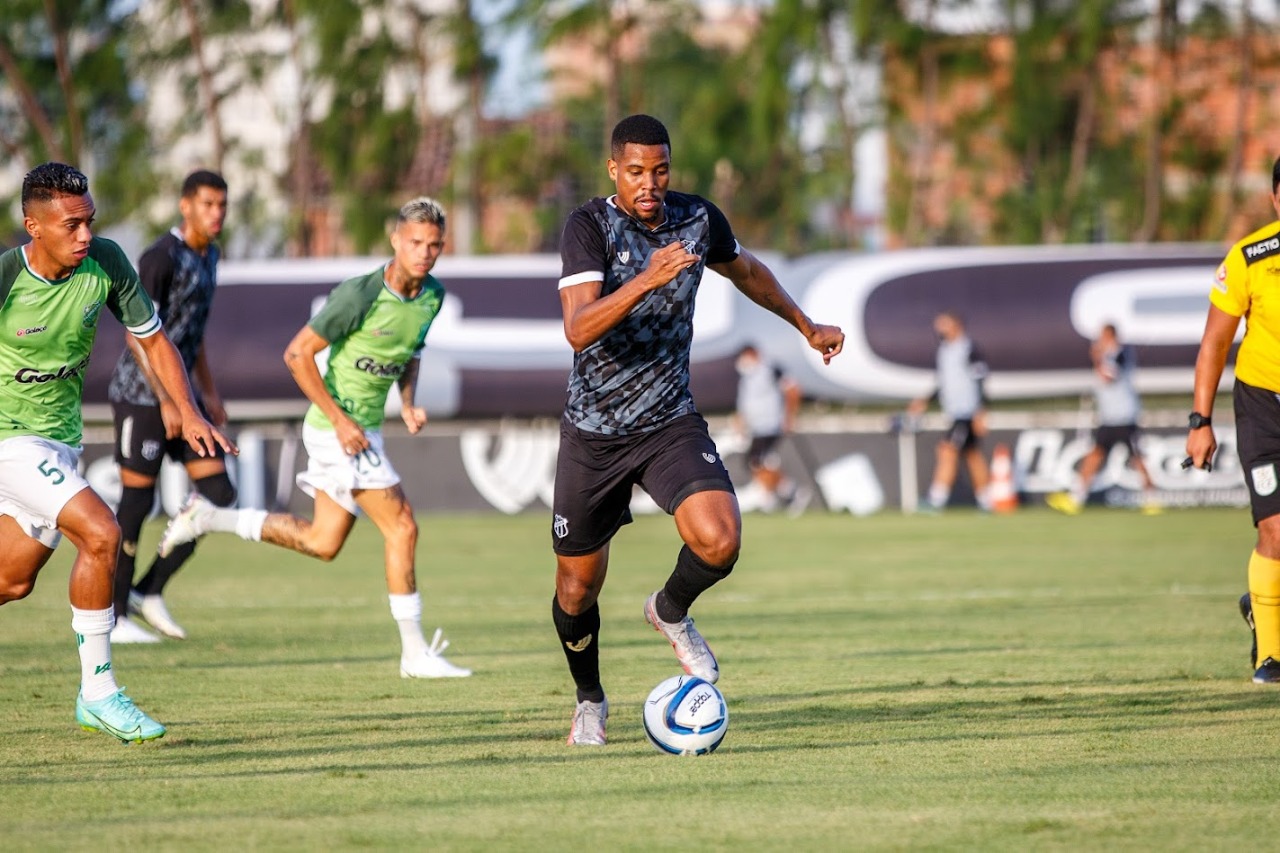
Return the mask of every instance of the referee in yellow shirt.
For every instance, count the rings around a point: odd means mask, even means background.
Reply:
[[[1218,270],[1210,296],[1211,303],[1196,363],[1193,403],[1186,449],[1190,464],[1208,469],[1218,446],[1210,423],[1215,395],[1241,317],[1247,317],[1246,331],[1236,357],[1233,397],[1239,457],[1250,493],[1253,520],[1259,534],[1248,567],[1249,595],[1241,599],[1241,612],[1254,630],[1254,683],[1280,683],[1280,475],[1277,467],[1280,463],[1280,221],[1274,221],[1235,244]],[[1273,165],[1271,202],[1280,218],[1280,158]]]

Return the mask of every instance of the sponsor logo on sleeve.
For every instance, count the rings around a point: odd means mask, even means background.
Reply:
[[[1218,267],[1215,277],[1214,288],[1223,293],[1228,293],[1227,276],[1227,265],[1225,261]]]

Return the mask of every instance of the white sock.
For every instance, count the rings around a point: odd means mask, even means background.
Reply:
[[[262,529],[268,513],[264,510],[256,509],[243,509],[215,507],[209,510],[203,521],[203,527],[208,532],[216,532],[233,533],[243,539],[251,541],[261,541]]]
[[[408,656],[427,653],[427,645],[421,626],[422,603],[420,593],[416,591],[410,594],[388,594],[392,617],[398,625],[402,642],[402,656]]]
[[[86,701],[95,701],[108,697],[119,690],[111,666],[110,632],[114,624],[114,612],[112,607],[101,610],[81,610],[73,606],[72,629],[76,633],[82,672],[80,693]]]
[[[1081,481],[1077,478],[1074,482],[1070,491],[1071,497],[1078,503],[1082,505],[1086,503],[1088,498],[1088,490]]]
[[[263,526],[268,515],[267,511],[258,509],[239,509],[237,513],[237,522],[234,532],[243,539],[251,541],[261,541]]]
[[[945,507],[948,502],[950,494],[950,488],[942,484],[932,483],[928,493],[928,500],[929,504],[937,508]]]

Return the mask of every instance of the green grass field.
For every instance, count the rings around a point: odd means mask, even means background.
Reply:
[[[1013,515],[747,517],[743,557],[730,580],[706,595],[694,613],[720,658],[732,722],[724,745],[709,758],[674,758],[656,752],[643,738],[639,706],[653,684],[677,671],[669,646],[642,621],[642,599],[666,577],[679,543],[669,518],[644,517],[617,537],[603,607],[602,661],[612,709],[606,749],[564,746],[574,693],[549,620],[553,565],[545,516],[422,518],[419,571],[428,627],[445,626],[454,660],[477,670],[471,679],[421,682],[398,678],[398,636],[388,615],[376,530],[362,522],[340,558],[328,565],[225,536],[208,539],[169,590],[170,608],[191,634],[190,641],[116,648],[117,676],[143,708],[170,727],[163,741],[131,746],[77,729],[72,717],[78,674],[65,591],[71,548],[64,543],[30,598],[0,610],[0,833],[5,849],[336,849],[382,847],[433,849],[860,849],[920,847],[998,849],[1233,849],[1271,845],[1265,823],[1280,766],[1279,691],[1249,683],[1248,633],[1236,610],[1253,535],[1246,510],[1186,510],[1155,517],[1099,509],[1073,519],[1028,509]]]

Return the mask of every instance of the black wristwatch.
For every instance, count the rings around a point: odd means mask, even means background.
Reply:
[[[1211,418],[1194,411],[1188,416],[1189,429],[1194,430],[1211,425]]]

